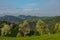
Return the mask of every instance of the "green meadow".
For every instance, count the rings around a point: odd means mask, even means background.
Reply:
[[[0,36],[0,40],[60,40],[60,34],[52,34],[50,35],[39,36],[32,36],[20,37],[4,37]]]

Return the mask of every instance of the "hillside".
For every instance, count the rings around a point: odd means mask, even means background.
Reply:
[[[22,20],[24,20],[15,16],[7,15],[4,16],[1,16],[0,19],[0,21],[5,21],[12,22],[16,23],[14,22],[18,22]]]
[[[60,40],[60,34],[53,34],[49,35],[42,36],[38,36],[26,37],[17,37],[19,38],[11,37],[1,37],[0,35],[0,40]]]
[[[58,21],[60,20],[60,16],[56,16],[52,17],[47,16],[41,17],[37,16],[33,16],[27,15],[28,16],[24,15],[14,16],[8,15],[4,15],[6,16],[0,16],[0,20],[12,22],[18,22],[25,19],[32,19],[33,18],[38,19],[36,18],[44,20],[49,20],[54,19]]]

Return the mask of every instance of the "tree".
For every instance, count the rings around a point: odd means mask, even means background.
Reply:
[[[60,23],[56,23],[54,29],[54,33],[56,33],[60,32]]]
[[[6,24],[4,24],[4,26],[1,30],[1,35],[7,35],[10,30],[10,26]]]
[[[4,25],[1,29],[1,35],[3,36],[9,34],[11,34],[11,31],[12,25],[4,24]]]
[[[45,34],[49,32],[49,30],[45,23],[41,20],[39,18],[38,22],[37,20],[36,29],[39,33],[41,35]]]
[[[27,20],[25,20],[23,24],[20,24],[20,26],[18,34],[21,32],[22,32],[25,37],[30,31],[29,24]]]

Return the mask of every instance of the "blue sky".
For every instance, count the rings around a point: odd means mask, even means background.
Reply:
[[[26,15],[39,16],[59,16],[60,14],[60,0],[0,0],[0,15],[16,15],[14,16],[21,15]]]

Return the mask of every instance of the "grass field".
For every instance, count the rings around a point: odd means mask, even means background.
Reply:
[[[0,36],[0,40],[60,40],[60,34],[53,34],[49,35],[41,36],[36,36],[24,37],[18,37],[20,38],[14,37],[4,37]]]

